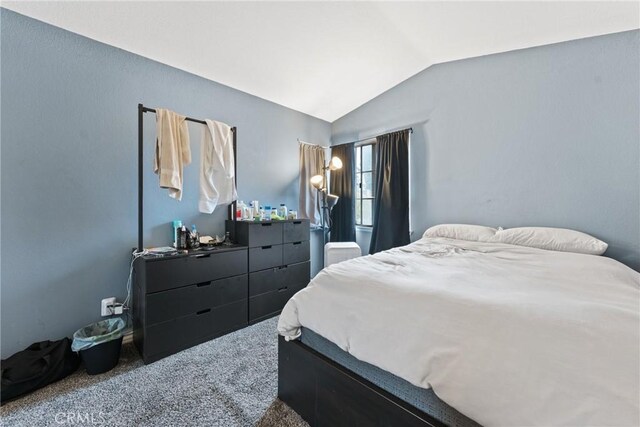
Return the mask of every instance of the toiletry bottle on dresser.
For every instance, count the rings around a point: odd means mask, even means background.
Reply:
[[[173,236],[173,246],[177,248],[178,246],[178,231],[182,226],[182,221],[180,220],[175,220],[172,222]]]
[[[251,219],[253,219],[255,221],[260,221],[261,219],[260,210],[259,205],[256,205],[257,201],[253,201],[255,202],[251,202]]]
[[[178,240],[176,248],[179,249],[187,249],[187,245],[188,233],[187,229],[184,225],[179,229],[178,234]]]
[[[236,204],[236,219],[242,219],[243,213],[243,209],[245,205],[243,201],[238,201]]]
[[[280,219],[287,219],[288,210],[285,204],[283,203],[284,204],[280,204],[280,206],[278,209],[278,216],[282,218]]]
[[[248,220],[252,219],[252,214],[253,210],[251,207],[244,205],[242,211],[242,219],[244,220]]]

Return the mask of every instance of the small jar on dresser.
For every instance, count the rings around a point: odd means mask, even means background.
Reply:
[[[295,220],[261,221],[226,221],[226,229],[237,243],[248,247],[249,266],[248,293],[248,322],[252,324],[279,314],[286,303],[294,294],[305,287],[310,282],[310,224],[308,219],[297,219]]]

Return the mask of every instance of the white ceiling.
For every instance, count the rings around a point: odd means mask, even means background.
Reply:
[[[214,2],[160,1],[136,2],[77,1],[57,2],[3,1],[1,6],[94,39],[190,72],[294,109],[331,122],[432,64],[638,28],[640,24],[639,2],[292,2]]]

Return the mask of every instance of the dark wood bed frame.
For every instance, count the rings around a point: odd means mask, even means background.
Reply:
[[[327,426],[332,427],[378,426],[437,427],[446,426],[443,423],[385,391],[372,383],[305,345],[297,340],[288,342],[279,335],[278,350],[278,397],[295,411],[313,427]]]

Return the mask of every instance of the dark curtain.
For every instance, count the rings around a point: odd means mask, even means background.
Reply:
[[[332,147],[331,152],[331,157],[337,156],[343,161],[343,166],[340,170],[331,171],[330,184],[330,193],[339,196],[339,200],[331,211],[331,217],[330,242],[356,242],[355,229],[355,154],[354,143]]]
[[[408,146],[409,130],[404,130],[379,136],[375,145],[376,161],[376,170],[375,201],[373,209],[373,227],[369,253],[374,253],[410,243],[409,228],[409,205]]]

